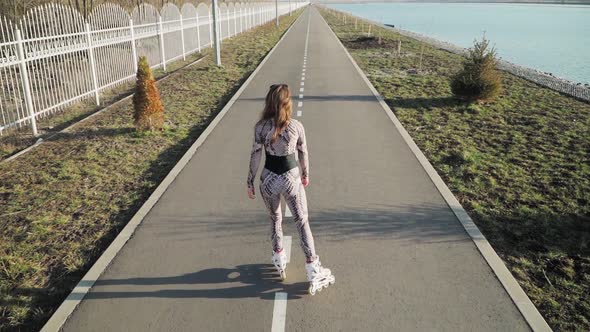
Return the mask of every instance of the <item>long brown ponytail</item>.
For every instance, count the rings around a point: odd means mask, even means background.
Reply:
[[[291,119],[292,107],[290,90],[287,84],[272,84],[266,96],[264,109],[262,115],[262,120],[274,119],[275,128],[271,142],[274,143],[276,142],[280,133],[283,132],[288,125]]]

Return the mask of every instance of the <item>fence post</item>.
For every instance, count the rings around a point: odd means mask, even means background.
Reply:
[[[180,15],[180,23],[181,37],[182,49],[183,61],[186,61],[185,42],[184,34],[183,17],[181,13]]]
[[[209,8],[209,40],[212,48],[213,48],[215,44],[213,38],[213,25],[212,14],[212,10],[213,9]]]
[[[86,37],[89,57],[92,77],[93,84],[94,88],[95,100],[97,106],[101,105],[100,104],[99,93],[99,88],[98,84],[96,66],[94,54],[94,50],[92,45],[91,36],[91,32],[89,23],[85,23],[86,33]]]
[[[217,25],[216,23],[218,37],[216,38],[219,38],[219,44],[220,46],[223,41],[223,28],[221,27],[223,24],[223,18],[221,18],[221,9],[219,9],[219,4],[217,7]],[[215,20],[215,18],[212,19]]]
[[[165,50],[163,32],[163,25],[161,16],[158,16],[158,30],[160,45],[160,53],[162,61],[162,66],[164,71],[166,71],[166,65]]]
[[[226,12],[227,34],[227,38],[229,38],[231,37],[230,20],[230,15],[229,8],[227,8]]]
[[[243,31],[243,20],[244,16],[243,15],[242,4],[241,4],[239,13],[240,21],[240,35]]]
[[[129,19],[130,30],[131,36],[131,45],[133,60],[133,68],[135,73],[137,73],[138,69],[138,59],[136,46],[135,41],[135,37],[133,24],[133,20]]]
[[[200,37],[200,32],[199,17],[198,10],[196,13],[196,21],[197,37],[198,51],[200,54],[201,50]]]
[[[234,36],[237,35],[237,22],[236,9],[234,4],[233,18],[234,28]]]
[[[218,25],[218,11],[217,0],[212,0],[212,4],[213,18],[214,19],[213,26],[214,31],[213,33],[214,37],[214,41],[213,45],[215,54],[216,64],[221,67],[220,46],[219,29],[220,25]]]
[[[278,0],[275,0],[275,12],[276,26],[279,27],[279,15],[278,4]]]
[[[38,136],[36,120],[34,111],[30,86],[29,77],[26,64],[26,60],[24,50],[22,38],[20,29],[17,29],[16,32],[17,42],[17,46],[19,59],[19,63],[20,69],[25,95],[26,106],[31,120],[31,127],[34,137]]]

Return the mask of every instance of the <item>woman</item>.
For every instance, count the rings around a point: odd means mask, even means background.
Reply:
[[[287,84],[276,84],[271,86],[267,94],[261,119],[255,125],[253,145],[247,182],[248,197],[255,199],[254,179],[258,170],[263,148],[266,154],[266,160],[261,176],[260,192],[266,206],[270,213],[273,254],[272,261],[280,274],[282,279],[286,279],[286,257],[282,244],[283,235],[282,230],[281,196],[283,196],[294,217],[300,237],[300,243],[306,258],[306,266],[307,278],[310,283],[309,292],[313,295],[316,291],[334,283],[335,279],[330,270],[322,267],[319,258],[315,253],[314,242],[308,221],[307,201],[304,188],[309,184],[309,169],[308,156],[304,128],[300,122],[291,118],[292,109],[291,94]],[[297,151],[301,173],[298,167],[294,151]]]

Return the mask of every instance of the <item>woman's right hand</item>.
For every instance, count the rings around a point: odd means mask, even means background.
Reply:
[[[253,187],[247,187],[247,193],[249,198],[251,199],[255,199],[255,191]]]
[[[309,181],[308,177],[303,177],[301,178],[302,184],[305,186],[303,187],[307,187],[309,185]]]

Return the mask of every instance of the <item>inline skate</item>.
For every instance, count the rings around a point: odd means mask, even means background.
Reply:
[[[286,278],[286,272],[287,258],[284,249],[279,252],[273,252],[272,261],[272,262],[276,268],[280,275],[281,279],[283,282]]]
[[[316,291],[320,291],[324,288],[326,288],[330,285],[335,283],[335,276],[331,273],[330,269],[322,267],[318,255],[315,260],[310,263],[306,263],[307,278],[310,284],[308,291],[311,296],[315,295]]]

